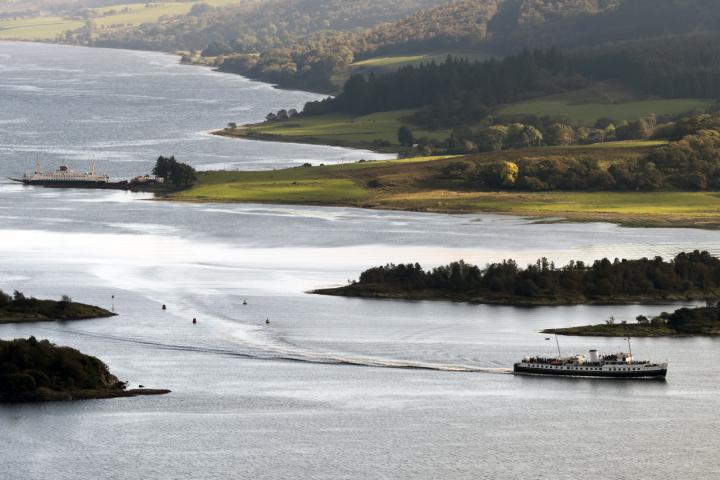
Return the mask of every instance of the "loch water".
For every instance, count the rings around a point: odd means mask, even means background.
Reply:
[[[495,215],[443,215],[336,208],[239,204],[190,204],[153,201],[150,195],[111,191],[41,189],[1,180],[0,185],[0,288],[43,297],[71,296],[76,300],[116,309],[118,317],[74,322],[0,325],[0,339],[36,336],[98,356],[129,384],[172,389],[170,395],[95,401],[0,406],[0,479],[283,479],[575,479],[584,477],[621,479],[718,478],[720,343],[712,338],[636,339],[633,344],[635,356],[671,362],[667,382],[653,382],[517,377],[508,373],[513,362],[526,354],[552,354],[556,345],[538,333],[542,328],[598,323],[612,315],[619,321],[673,309],[678,305],[516,308],[455,303],[368,300],[310,295],[308,289],[342,284],[370,265],[415,261],[430,267],[461,258],[479,265],[512,257],[525,264],[543,255],[559,263],[608,257],[671,256],[682,250],[705,249],[720,255],[720,235],[704,230],[626,228],[602,223],[537,223],[530,219]],[[39,156],[49,167],[64,159],[81,169],[96,160],[98,169],[119,177],[145,173],[159,154],[174,154],[200,168],[280,168],[306,162],[326,163],[379,157],[371,153],[336,148],[222,139],[205,133],[230,121],[257,121],[269,110],[300,105],[318,95],[280,90],[235,76],[177,64],[175,57],[154,53],[0,42],[0,177],[20,176]],[[559,340],[563,353],[624,348],[622,339],[568,338]]]

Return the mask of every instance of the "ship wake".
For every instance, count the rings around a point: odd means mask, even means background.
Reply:
[[[73,329],[57,329],[46,327],[45,330],[77,336],[158,349],[220,355],[257,360],[268,360],[298,362],[318,364],[400,369],[409,369],[472,373],[501,374],[511,374],[513,369],[504,367],[492,367],[468,364],[431,362],[403,359],[394,359],[362,355],[314,351],[290,345],[268,344],[260,346],[256,344],[248,345],[247,351],[230,347],[163,342],[152,340],[92,332]]]

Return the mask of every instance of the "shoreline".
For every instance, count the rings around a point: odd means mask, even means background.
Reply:
[[[536,307],[556,306],[605,305],[609,306],[628,305],[662,305],[670,303],[698,301],[706,298],[707,294],[700,292],[689,295],[670,295],[663,297],[615,297],[610,299],[565,298],[555,299],[535,299],[520,297],[496,296],[498,297],[459,295],[433,291],[405,292],[353,291],[346,286],[331,288],[315,289],[305,292],[311,294],[355,298],[386,300],[424,301],[444,301],[456,303],[464,303],[476,305],[487,305],[529,308]]]
[[[712,210],[713,205],[709,203],[707,211],[685,211],[672,205],[654,212],[643,211],[642,205],[633,205],[607,209],[591,204],[575,205],[572,200],[566,201],[564,197],[579,197],[578,193],[590,193],[594,192],[480,192],[449,190],[441,188],[423,187],[423,191],[393,188],[369,189],[362,183],[359,187],[365,190],[364,198],[342,199],[312,198],[292,199],[285,196],[257,198],[234,198],[211,195],[187,195],[163,194],[155,196],[157,200],[229,203],[233,202],[284,205],[329,206],[363,208],[374,210],[401,211],[443,214],[480,214],[485,213],[527,218],[535,222],[561,223],[572,222],[588,223],[597,222],[610,223],[626,227],[651,228],[690,228],[712,230],[720,230],[720,204],[716,212]],[[289,136],[248,132],[247,128],[257,124],[245,124],[234,131],[222,130],[208,130],[201,132],[223,138],[298,144],[323,145],[341,148],[359,149],[379,153],[397,153],[398,147],[377,147],[370,144],[299,136]],[[51,44],[59,46],[146,52],[175,57],[180,65],[208,68],[223,74],[234,75],[286,90],[280,87],[236,73],[220,71],[212,66],[183,62],[179,52],[158,51],[81,45],[71,45],[63,43],[13,40],[6,42]],[[509,152],[520,157],[524,151]],[[706,192],[708,197],[714,192]],[[609,195],[618,192],[605,192]],[[636,198],[643,196],[638,192]]]
[[[662,327],[646,327],[635,324],[619,324],[609,325],[602,324],[598,325],[591,325],[550,329],[544,329],[539,333],[565,336],[615,338],[629,337],[632,338],[681,338],[702,337],[711,338],[720,337],[720,332],[716,333],[681,333],[671,329]]]
[[[255,133],[248,130],[254,125],[261,125],[259,124],[244,124],[231,131],[226,129],[211,131],[209,133],[216,136],[233,139],[244,139],[257,141],[283,143],[326,146],[370,151],[374,153],[391,154],[398,154],[401,150],[400,148],[390,147],[377,147],[370,144],[350,142],[346,142],[341,140],[329,141],[315,137],[291,136],[278,135],[262,133]]]
[[[35,299],[35,303],[25,307],[25,311],[15,311],[15,309],[21,309],[23,307],[15,307],[11,310],[0,310],[0,325],[11,324],[24,324],[46,322],[68,322],[108,318],[116,317],[118,314],[97,306],[74,302],[60,310],[58,310],[57,304],[61,303],[51,300]]]
[[[96,400],[119,398],[129,398],[141,396],[160,395],[170,394],[172,390],[164,389],[144,389],[117,390],[107,389],[86,389],[59,391],[47,389],[30,394],[2,400],[0,404],[12,404],[33,403],[63,401]]]

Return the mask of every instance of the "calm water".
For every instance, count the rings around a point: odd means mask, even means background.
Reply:
[[[605,224],[536,225],[524,219],[487,215],[448,216],[335,208],[166,203],[123,192],[44,190],[0,182],[0,287],[53,298],[66,293],[78,300],[110,307],[113,294],[119,317],[79,322],[0,326],[0,338],[36,335],[101,357],[121,379],[174,391],[160,397],[0,407],[0,479],[136,479],[317,478],[438,479],[716,478],[720,398],[718,341],[711,339],[637,339],[632,346],[638,356],[671,361],[667,383],[522,378],[506,374],[513,361],[528,353],[552,353],[554,347],[537,332],[545,327],[596,323],[612,315],[621,320],[668,310],[675,306],[573,307],[524,309],[431,302],[392,302],[312,296],[302,292],[312,288],[343,283],[365,267],[389,261],[419,261],[430,266],[461,258],[481,264],[510,257],[529,262],[542,254],[558,261],[671,254],[700,247],[720,255],[720,235],[698,230],[627,229]],[[167,121],[197,166],[226,162],[237,168],[290,165],[301,155],[306,159],[347,158],[368,154],[342,150],[214,139],[196,133],[217,121],[216,110],[236,108],[235,120],[261,118],[271,101],[277,108],[313,97],[309,94],[278,91],[242,79],[176,65],[170,57],[147,53],[1,44],[3,84],[32,84],[40,89],[1,89],[3,130],[0,134],[0,174],[4,177],[25,169],[27,153],[38,149],[57,158],[96,159],[117,175],[142,172],[161,151],[167,130],[132,120],[134,108],[156,113],[155,122]],[[113,75],[120,65],[155,73],[134,78],[133,92],[161,91],[132,108],[119,101],[103,115],[114,122],[112,109],[128,108],[128,122],[109,131],[99,122],[81,133],[64,110],[79,100],[63,93],[45,99],[48,89],[77,89],[91,77],[93,97],[84,108],[103,112],[105,99],[127,94],[127,80]],[[594,347],[610,352],[621,346],[621,339],[561,339],[564,354]],[[194,104],[183,111],[182,100],[203,93],[228,102]],[[105,148],[92,143],[101,135],[122,145]],[[57,131],[52,135],[21,135],[31,129]],[[63,66],[62,72],[44,72],[48,62]]]

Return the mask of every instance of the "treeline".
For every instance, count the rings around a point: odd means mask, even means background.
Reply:
[[[615,125],[611,119],[599,119],[593,127],[575,127],[569,123],[558,122],[556,118],[528,116],[522,119],[525,123],[513,119],[507,123],[501,123],[506,119],[489,115],[475,130],[463,125],[454,128],[446,139],[435,139],[427,137],[415,137],[410,127],[404,127],[410,132],[404,136],[408,141],[400,141],[401,145],[414,147],[405,152],[406,155],[464,154],[478,152],[493,152],[505,150],[544,146],[586,145],[607,142],[629,140],[645,140],[653,137],[662,138],[675,138],[678,133],[667,130],[672,124],[663,124],[663,130],[657,130],[657,118],[653,115],[649,115],[632,122],[625,121]],[[430,124],[424,127],[429,129],[437,122],[437,118],[428,117]],[[414,121],[417,117],[418,112],[410,119]]]
[[[651,191],[668,190],[699,191],[720,189],[720,131],[700,129],[678,141],[653,149],[637,158],[619,159],[608,165],[606,159],[600,158],[590,152],[568,151],[540,159],[529,157],[510,160],[483,162],[482,157],[470,158],[449,163],[437,177],[462,184],[471,189],[491,190],[546,191],[556,190],[571,191],[605,191],[609,190],[628,191]],[[718,116],[703,115],[664,127],[669,134],[691,130],[692,125],[697,128],[704,124],[718,122]]]
[[[37,341],[34,336],[27,339],[18,339],[10,341],[0,340],[0,401],[10,401],[30,396],[39,389],[46,389],[58,391],[68,391],[80,389],[124,388],[117,378],[111,375],[106,365],[97,358],[83,354],[72,348],[55,346],[47,340]]]
[[[680,253],[672,260],[666,261],[659,257],[634,260],[602,259],[590,264],[572,261],[563,267],[558,267],[544,258],[522,269],[513,259],[490,264],[483,269],[461,261],[428,270],[423,269],[419,264],[390,264],[365,270],[358,281],[340,289],[336,293],[352,295],[354,291],[367,295],[373,292],[403,294],[426,292],[428,297],[436,295],[460,295],[469,298],[494,298],[523,297],[528,299],[609,301],[615,298],[629,299],[636,298],[663,298],[669,296],[697,297],[712,292],[720,286],[720,260],[706,252],[695,251],[688,253]]]
[[[340,112],[358,115],[381,111],[417,108],[430,105],[432,110],[430,116],[438,117],[440,122],[446,121],[452,116],[459,116],[463,120],[481,117],[487,112],[487,107],[563,91],[582,88],[587,82],[558,50],[544,50],[525,51],[501,60],[472,61],[449,56],[443,64],[434,63],[406,66],[391,74],[375,76],[354,75],[345,83],[342,93],[336,97],[306,104],[303,114],[312,115],[334,112]]]

